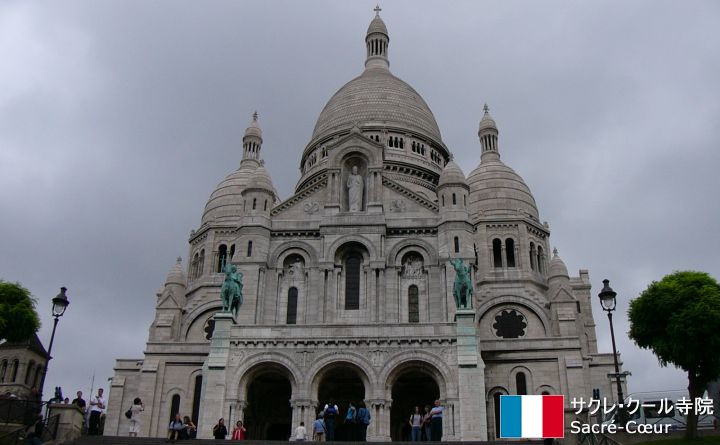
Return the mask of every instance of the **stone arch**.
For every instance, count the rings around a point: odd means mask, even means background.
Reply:
[[[529,368],[522,366],[516,366],[512,368],[509,374],[508,388],[514,389],[513,394],[520,394],[517,387],[517,375],[522,372],[525,376],[526,382],[525,381],[526,390],[526,394],[533,394],[532,389],[534,388],[533,379],[533,375]]]
[[[500,410],[499,403],[499,397],[495,394],[506,395],[510,395],[506,388],[499,386],[495,386],[487,392],[488,407],[487,412],[488,438],[499,438],[499,429],[500,419],[499,414]]]
[[[362,354],[351,352],[345,352],[343,353],[329,353],[322,356],[318,357],[312,367],[307,372],[308,379],[306,382],[309,397],[314,398],[318,393],[319,383],[326,374],[334,368],[345,365],[356,370],[365,388],[365,398],[368,399],[377,381],[376,375],[371,365]]]
[[[363,157],[367,163],[368,167],[382,164],[382,159],[379,152],[371,147],[365,146],[366,140],[363,135],[358,135],[363,141],[363,146],[355,143],[344,143],[341,140],[340,145],[334,147],[330,152],[329,166],[340,167],[349,157],[356,156]]]
[[[208,301],[194,308],[183,317],[182,324],[181,338],[186,339],[189,334],[191,329],[200,318],[205,316],[208,313],[213,311],[218,312],[222,309],[221,301],[219,300]]]
[[[394,245],[388,254],[386,261],[388,265],[394,265],[398,267],[402,265],[400,263],[403,255],[410,250],[415,250],[423,257],[423,261],[428,265],[434,265],[438,264],[438,256],[435,248],[428,242],[418,238],[414,239],[406,239]]]
[[[494,309],[495,307],[505,305],[515,305],[523,307],[533,313],[540,320],[546,336],[551,330],[551,325],[546,312],[539,304],[527,298],[523,297],[508,295],[490,299],[478,307],[477,312],[479,316],[478,320],[482,320],[486,316],[488,312]]]
[[[441,358],[428,352],[420,350],[411,350],[394,355],[388,360],[379,373],[378,381],[384,384],[383,390],[386,392],[404,372],[410,368],[420,365],[435,379],[440,391],[440,398],[445,399],[457,397],[456,389],[449,382],[453,382],[450,369],[446,362]]]
[[[544,384],[540,384],[537,388],[536,387],[535,394],[542,394],[547,391],[548,395],[554,395],[558,394],[558,392],[553,386]]]
[[[296,393],[302,374],[293,360],[289,357],[283,354],[275,352],[268,353],[262,352],[242,359],[243,364],[233,375],[231,382],[238,382],[229,386],[228,399],[246,400],[247,394],[247,389],[253,378],[264,371],[271,369],[277,371],[286,375],[290,381],[293,394]]]
[[[282,264],[282,259],[293,253],[299,254],[305,258],[305,267],[316,267],[318,263],[318,257],[317,252],[314,247],[307,243],[302,241],[290,241],[283,243],[275,249],[269,258],[268,264],[272,267],[276,267],[278,264]]]
[[[370,257],[369,260],[374,260],[378,259],[376,250],[373,243],[367,238],[361,235],[349,235],[338,238],[329,248],[327,258],[328,259],[334,262],[339,249],[345,245],[354,242],[363,245],[367,251]]]

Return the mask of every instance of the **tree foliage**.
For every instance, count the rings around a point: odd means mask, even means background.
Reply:
[[[720,286],[716,280],[706,273],[693,271],[681,271],[665,276],[662,280],[653,282],[639,297],[630,303],[629,316],[631,325],[629,334],[639,347],[652,350],[664,367],[671,363],[688,372],[688,387],[690,398],[701,397],[708,383],[720,375],[720,293]],[[696,436],[696,418],[692,414],[688,419],[687,437]]]
[[[35,301],[28,290],[18,283],[11,283],[6,281],[0,280],[0,341],[4,340],[16,342],[25,341],[40,328],[40,322],[39,317],[35,309]]]

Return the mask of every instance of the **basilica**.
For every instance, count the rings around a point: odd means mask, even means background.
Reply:
[[[521,177],[503,161],[498,127],[486,105],[479,121],[477,149],[478,163],[467,178],[444,142],[432,111],[417,91],[390,72],[388,29],[377,11],[364,36],[367,54],[363,71],[335,92],[319,115],[310,140],[299,155],[300,177],[291,197],[280,199],[263,161],[263,133],[256,113],[243,135],[241,164],[211,192],[198,227],[190,233],[188,263],[177,260],[157,294],[155,313],[142,359],[117,359],[111,384],[104,434],[127,435],[128,421],[123,414],[136,396],[145,402],[140,436],[164,436],[169,419],[177,413],[190,416],[198,426],[198,437],[211,438],[211,428],[221,417],[230,425],[243,419],[249,439],[286,440],[301,421],[310,426],[322,405],[334,399],[343,414],[349,403],[363,403],[373,416],[366,435],[369,441],[407,440],[407,421],[414,406],[425,406],[439,399],[444,406],[443,440],[494,440],[499,434],[499,397],[504,394],[565,394],[566,428],[575,417],[569,401],[573,397],[590,398],[595,391],[611,399],[612,354],[597,353],[590,278],[586,269],[573,277],[549,242],[549,225],[542,221],[531,191]],[[243,301],[236,312],[223,312],[221,296],[226,264],[234,265],[241,276]],[[456,304],[453,291],[459,263],[469,270],[472,296],[466,304]]]

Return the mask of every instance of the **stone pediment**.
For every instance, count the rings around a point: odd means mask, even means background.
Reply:
[[[402,211],[404,205],[395,201],[402,200],[406,201],[405,208],[409,205],[414,206],[418,206],[426,210],[430,210],[436,215],[439,211],[439,206],[435,203],[424,197],[407,187],[394,180],[384,177],[383,176],[382,183],[385,188],[391,190],[393,194],[399,196],[399,198],[391,198],[385,211],[389,213],[396,211]]]
[[[322,174],[309,183],[302,189],[286,200],[274,207],[271,212],[271,216],[275,217],[291,210],[304,212],[305,217],[311,217],[319,214],[322,207],[322,199],[313,200],[311,197],[327,187],[327,174]]]
[[[555,294],[551,296],[550,301],[553,303],[560,303],[569,302],[573,303],[577,301],[573,295],[565,288],[560,288]]]
[[[169,291],[162,293],[159,300],[156,305],[156,309],[176,309],[180,308],[180,305],[176,299],[174,293],[168,290]]]

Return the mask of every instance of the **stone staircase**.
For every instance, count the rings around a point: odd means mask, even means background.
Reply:
[[[153,438],[109,436],[84,436],[73,441],[71,445],[165,445],[165,440],[162,438]],[[515,441],[477,442],[456,442],[454,443],[465,445],[542,445],[542,440],[517,440]],[[208,439],[194,439],[190,441],[178,441],[181,445],[186,442],[196,445],[218,445],[220,441]],[[288,441],[257,441],[249,440],[242,443],[245,445],[261,445],[283,444],[287,445]],[[329,444],[346,445],[367,444],[367,442],[325,442]],[[402,444],[411,445],[415,442],[370,442],[373,444],[394,444],[392,445]],[[450,442],[441,442],[444,443],[452,443]]]

